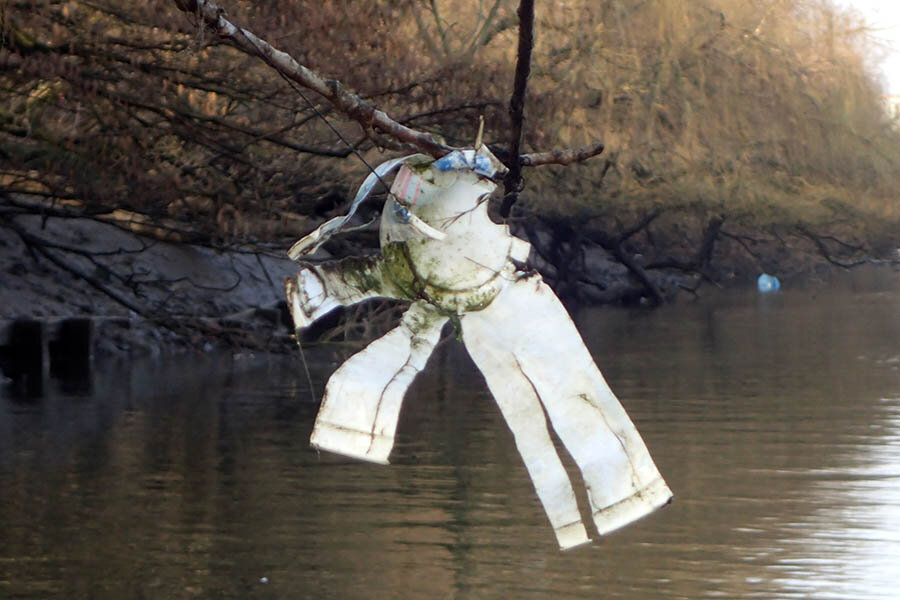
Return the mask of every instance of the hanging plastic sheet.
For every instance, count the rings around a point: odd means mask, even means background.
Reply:
[[[531,246],[510,234],[508,227],[489,220],[486,200],[494,190],[493,176],[504,167],[484,147],[454,152],[436,161],[418,154],[383,163],[362,185],[347,216],[330,220],[291,248],[291,258],[302,259],[339,231],[379,180],[398,169],[381,222],[381,257],[354,258],[306,267],[287,283],[288,304],[298,330],[334,308],[378,296],[412,301],[399,326],[349,359],[330,377],[310,442],[316,448],[378,463],[388,463],[403,397],[432,352],[448,318],[460,324],[463,342],[484,378],[514,436],[517,447],[563,550],[590,541],[577,506],[575,492],[550,436],[547,419],[581,471],[595,527],[601,535],[620,528],[669,502],[671,495],[633,423],[604,380],[564,307],[538,275],[521,273],[516,266],[526,260]]]

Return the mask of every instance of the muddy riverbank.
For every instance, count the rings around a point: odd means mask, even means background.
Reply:
[[[152,355],[164,352],[201,352],[231,348],[281,352],[295,346],[283,299],[283,283],[298,267],[276,248],[244,246],[218,250],[192,244],[162,241],[95,219],[21,215],[0,226],[0,322],[4,327],[21,320],[47,321],[55,328],[61,319],[89,319],[94,357]],[[788,284],[829,280],[838,268],[820,255],[771,246],[758,248],[758,256],[742,255],[722,241],[695,265],[654,265],[645,248],[635,241],[624,241],[611,245],[587,230],[548,221],[532,220],[513,223],[514,233],[533,242],[531,262],[570,307],[600,304],[639,305],[688,300],[717,287],[751,286],[762,268],[778,274]],[[362,246],[337,246],[332,251],[342,254]],[[381,310],[382,318],[389,318],[391,310]]]

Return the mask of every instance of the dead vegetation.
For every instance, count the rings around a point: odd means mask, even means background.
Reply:
[[[900,244],[900,132],[881,104],[881,91],[873,78],[866,32],[858,21],[821,0],[753,3],[731,0],[691,1],[581,0],[537,6],[534,48],[522,139],[523,152],[604,143],[606,153],[582,165],[529,171],[512,221],[542,227],[548,223],[576,239],[600,247],[630,270],[641,297],[660,302],[667,294],[648,272],[689,273],[698,282],[722,282],[757,269],[773,269],[788,256],[815,256],[844,267],[886,255]],[[0,29],[0,226],[28,213],[67,214],[101,219],[151,236],[212,246],[278,251],[342,207],[365,170],[322,117],[371,162],[380,160],[391,140],[339,117],[323,99],[310,95],[308,103],[261,61],[222,42],[197,19],[180,12],[174,2],[122,3],[105,0],[16,0],[3,4]],[[507,100],[513,81],[518,22],[514,0],[322,1],[311,11],[306,4],[280,0],[266,3],[222,2],[231,18],[405,124],[431,133],[447,145],[470,145],[478,114],[486,115],[485,139],[501,157],[508,148]],[[567,261],[576,258],[549,246],[542,249]]]

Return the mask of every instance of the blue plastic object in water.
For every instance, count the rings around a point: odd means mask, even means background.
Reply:
[[[780,282],[777,277],[769,275],[764,273],[759,276],[757,282],[759,292],[766,293],[777,291],[780,289]]]

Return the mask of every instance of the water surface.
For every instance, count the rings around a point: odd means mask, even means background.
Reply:
[[[308,439],[317,406],[296,359],[253,360],[207,357],[100,369],[87,386],[54,386],[41,399],[0,398],[0,598],[610,598],[798,598],[895,599],[900,588],[900,291],[863,291],[851,285],[843,289],[785,292],[770,296],[738,294],[646,312],[605,309],[582,311],[576,319],[602,370],[632,416],[676,496],[675,503],[631,527],[571,552],[560,552],[509,434],[479,375],[460,346],[452,341],[442,346],[408,394],[390,467],[357,463],[309,450]],[[332,347],[308,350],[316,396],[348,350]]]

